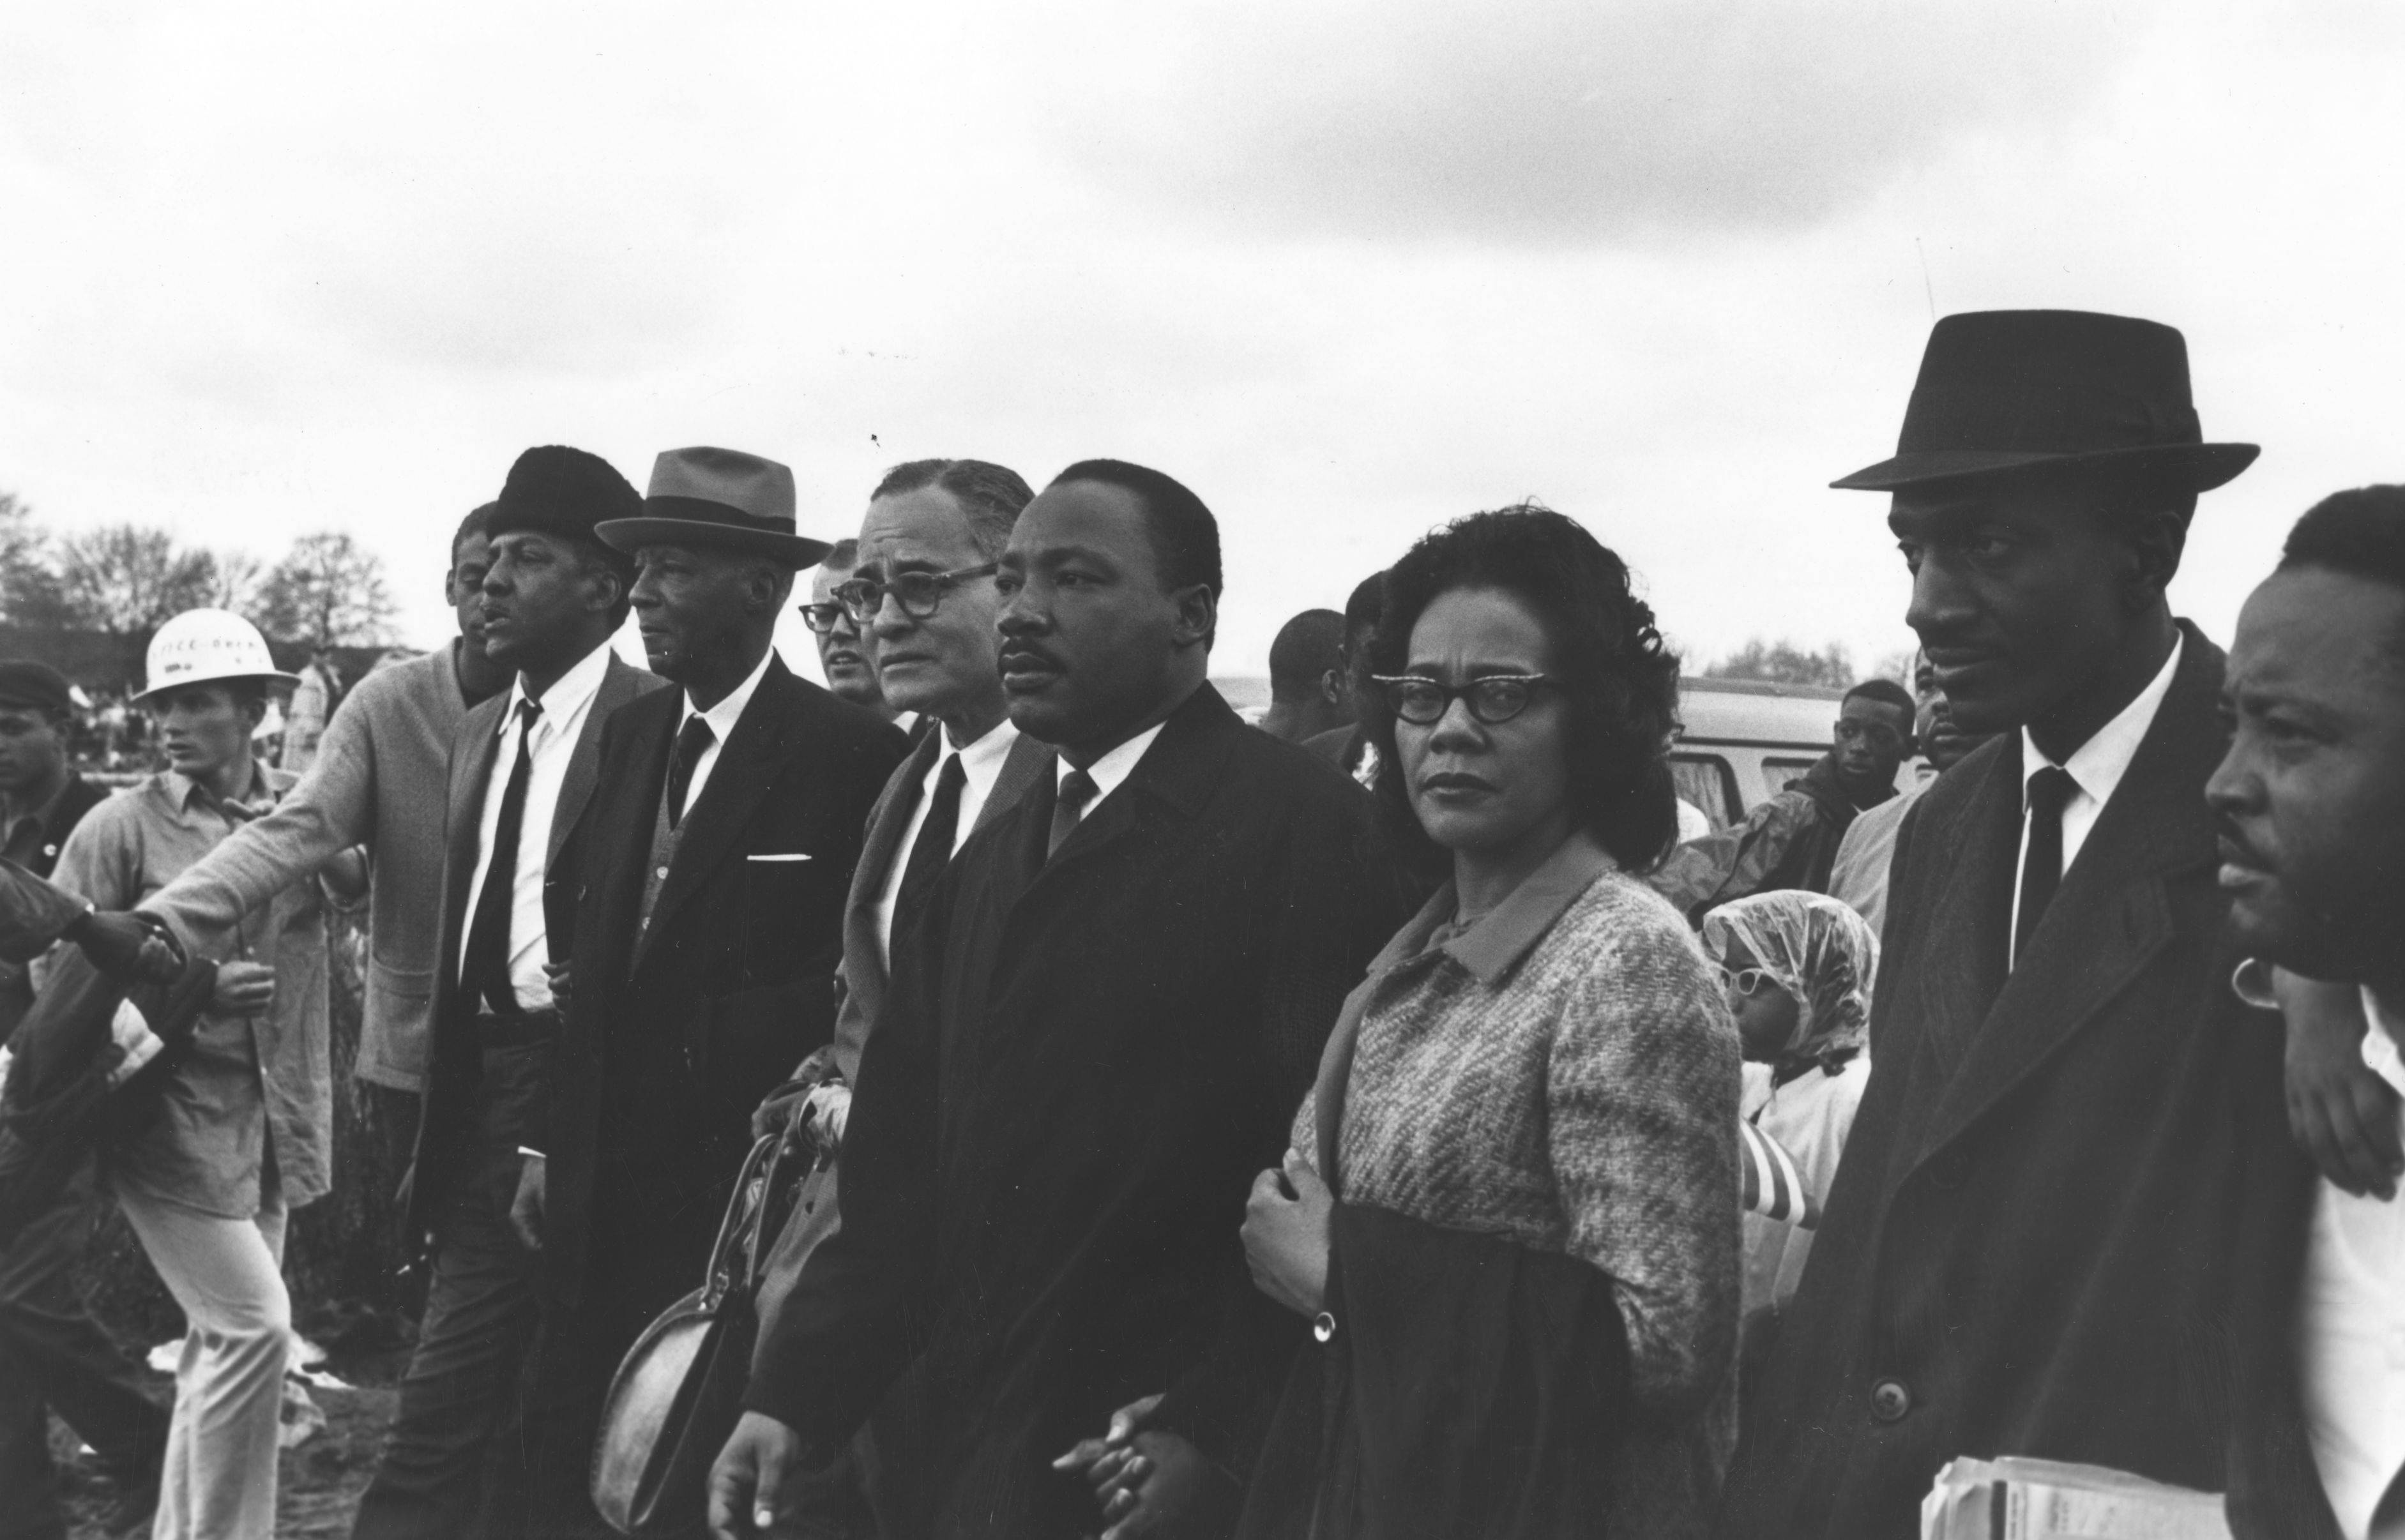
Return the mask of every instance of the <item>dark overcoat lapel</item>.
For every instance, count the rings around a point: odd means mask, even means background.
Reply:
[[[447,772],[444,861],[428,1085],[410,1190],[412,1233],[423,1233],[447,1180],[457,1141],[469,1133],[481,1066],[481,1045],[472,1040],[473,1003],[459,999],[457,965],[467,922],[467,896],[479,858],[485,799],[499,755],[501,726],[513,692],[506,690],[471,708],[453,741]],[[550,873],[594,791],[605,725],[617,708],[665,686],[657,677],[626,665],[612,654],[567,765],[547,841],[545,872]],[[548,935],[556,958],[567,955],[560,938]]]
[[[682,692],[665,692],[617,712],[601,748],[595,792],[555,869],[546,898],[556,933],[572,936],[574,981],[555,1082],[544,1267],[557,1299],[574,1303],[596,1256],[596,1221],[608,1222],[612,1269],[636,1241],[672,1262],[708,1236],[748,1138],[744,1117],[793,1063],[831,1032],[844,897],[854,875],[865,815],[904,749],[901,733],[771,662],[686,815],[678,847],[644,927],[640,903],[670,751],[684,711]],[[612,1203],[597,1210],[596,1183],[611,1183]]]
[[[1909,1540],[1920,1501],[1947,1458],[2013,1453],[2093,1463],[2204,1490],[2221,1490],[2243,1470],[2248,1431],[2237,1408],[2288,1338],[2282,1279],[2293,1272],[2312,1176],[2286,1136],[2278,1023],[2235,1001],[2203,786],[2223,751],[2216,716],[2222,654],[2193,629],[2158,717],[2009,978],[2002,971],[2021,800],[2017,742],[1984,747],[1921,797],[1900,834],[1885,949],[1873,1003],[1872,1070],[1805,1278],[1753,1397],[1716,1534]],[[2243,1536],[2314,1530],[2240,1528]]]

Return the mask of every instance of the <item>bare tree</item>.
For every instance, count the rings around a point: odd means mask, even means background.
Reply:
[[[180,548],[166,531],[126,524],[105,526],[62,541],[57,581],[68,622],[124,640],[142,642],[166,620],[182,610],[207,606],[217,577],[217,563],[206,551]]]
[[[254,553],[237,549],[227,549],[211,553],[213,575],[206,602],[213,607],[252,618],[259,608],[266,575],[265,563]]]
[[[0,492],[0,613],[11,623],[31,626],[54,626],[64,622],[64,606],[48,534],[34,520],[31,507],[13,493]]]
[[[1806,651],[1784,639],[1772,644],[1756,637],[1733,654],[1705,668],[1703,677],[1845,688],[1856,682],[1850,654],[1843,645],[1832,642],[1820,651]]]
[[[263,630],[275,638],[322,645],[374,645],[387,641],[395,609],[387,582],[382,559],[345,534],[329,532],[302,537],[267,578],[259,596],[259,618]]]

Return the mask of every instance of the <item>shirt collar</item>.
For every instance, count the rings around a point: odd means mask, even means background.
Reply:
[[[280,793],[282,789],[273,770],[254,753],[251,762],[251,777],[241,796],[233,800],[236,805],[252,808]],[[180,811],[189,810],[197,799],[206,805],[215,805],[215,801],[199,783],[171,767],[160,773],[160,779],[175,807]]]
[[[605,676],[613,647],[606,640],[572,665],[538,697],[542,710],[539,721],[567,721],[595,697]],[[509,703],[502,718],[502,728],[518,718],[521,703],[528,699],[524,674],[520,673],[513,682]]]
[[[52,819],[77,779],[76,773],[70,769],[62,780],[58,789],[40,806],[23,812],[9,821],[6,829],[0,831],[0,838],[4,838],[28,820],[46,833]]]
[[[723,746],[728,741],[744,710],[777,655],[773,646],[763,657],[747,678],[725,696],[706,710],[696,707],[689,691],[685,693],[680,724],[698,714],[707,721],[717,743]]]
[[[1165,721],[1150,727],[1115,747],[1087,767],[1086,773],[1097,789],[1087,806],[1088,812],[1124,782],[1166,724]],[[1056,763],[1056,780],[1064,780],[1074,768],[1063,759]]]
[[[2370,987],[2361,987],[2361,1001],[2367,1023],[2360,1052],[2364,1064],[2400,1095],[2405,1095],[2405,1057],[2401,1058],[2397,1035],[2405,1031],[2405,1022],[2384,1010]]]
[[[2108,802],[2133,760],[2168,692],[2186,645],[2182,633],[2167,659],[2148,685],[2117,714],[2070,755],[2063,766],[2080,791],[2101,806]],[[2025,807],[2029,781],[2050,763],[2024,727],[2021,733],[2021,756]]]
[[[955,754],[962,760],[964,777],[982,788],[998,777],[1002,765],[1020,735],[1017,727],[1006,718],[964,748],[953,749],[947,739],[936,762],[938,771],[945,758]]]
[[[1617,862],[1585,830],[1578,830],[1490,912],[1439,948],[1490,987],[1498,986],[1562,916],[1604,873],[1617,869]],[[1413,955],[1457,910],[1457,895],[1452,880],[1443,884],[1410,925],[1395,938],[1373,970]]]

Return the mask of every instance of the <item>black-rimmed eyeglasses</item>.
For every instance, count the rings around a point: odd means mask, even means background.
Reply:
[[[846,607],[835,602],[820,602],[801,605],[797,608],[806,624],[812,632],[823,635],[831,633],[844,615]]]
[[[1457,687],[1423,676],[1371,676],[1383,692],[1388,707],[1402,721],[1423,726],[1439,722],[1456,697],[1466,701],[1472,718],[1490,726],[1509,721],[1526,710],[1539,689],[1557,683],[1543,674],[1482,676]]]
[[[870,624],[890,595],[908,618],[923,620],[934,616],[948,591],[968,581],[994,574],[998,564],[991,562],[938,574],[916,571],[898,573],[882,581],[856,577],[832,589],[833,595],[857,625]]]

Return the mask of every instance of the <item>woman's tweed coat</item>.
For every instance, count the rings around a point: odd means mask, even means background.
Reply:
[[[1668,903],[1578,835],[1489,915],[1444,940],[1456,900],[1448,883],[1372,966],[1348,1077],[1333,1184],[1342,1199],[1583,1259],[1610,1277],[1626,1332],[1636,1402],[1636,1430],[1611,1458],[1616,1499],[1603,1533],[1653,1537],[1700,1533],[1710,1514],[1734,1439],[1735,1351],[1738,1299],[1737,1038],[1720,989],[1693,935]],[[1295,1150],[1316,1167],[1316,1094],[1295,1122]]]

